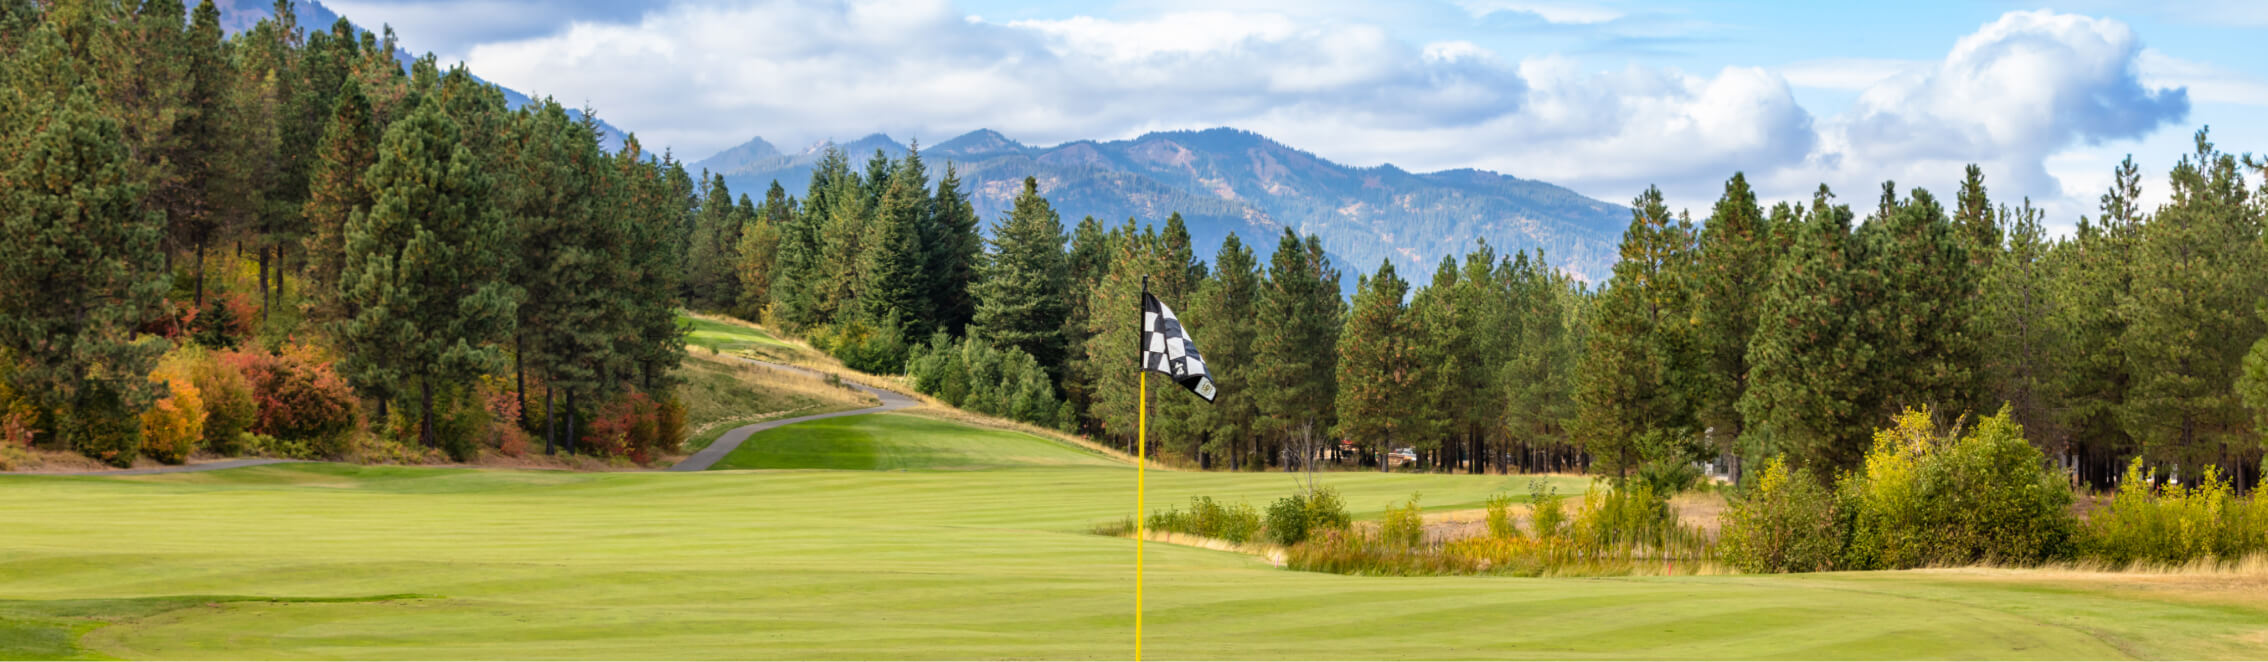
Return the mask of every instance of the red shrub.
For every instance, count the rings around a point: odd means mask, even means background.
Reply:
[[[310,441],[330,451],[323,454],[334,455],[344,447],[328,448],[332,443],[342,441],[355,424],[356,402],[352,391],[327,361],[318,356],[310,346],[288,346],[281,355],[255,352],[227,352],[222,355],[222,363],[239,371],[251,384],[258,412],[250,431],[288,441]]]
[[[683,408],[673,401],[657,401],[647,394],[633,391],[602,406],[588,428],[581,442],[594,453],[626,457],[640,464],[649,463],[665,452],[675,449],[682,439],[684,422]]]
[[[525,454],[531,444],[530,435],[518,425],[521,413],[518,393],[510,389],[503,379],[483,375],[480,385],[475,394],[477,403],[488,414],[483,437],[488,444],[507,456],[517,457]]]

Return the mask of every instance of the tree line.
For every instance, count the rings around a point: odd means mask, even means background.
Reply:
[[[121,423],[169,394],[165,383],[147,378],[160,355],[190,345],[315,346],[382,420],[401,419],[427,447],[440,445],[438,416],[463,407],[482,375],[510,375],[519,425],[571,450],[579,416],[634,391],[664,396],[684,348],[675,314],[685,294],[686,233],[698,208],[692,179],[675,159],[646,154],[633,136],[610,154],[588,109],[578,119],[550,99],[508,110],[503,93],[459,66],[443,71],[431,54],[403,67],[393,31],[364,32],[343,21],[315,31],[301,29],[288,0],[248,30],[224,35],[217,6],[208,0],[188,11],[180,0],[10,0],[0,3],[0,150],[13,155],[0,182],[0,351],[15,422],[40,446],[109,452],[103,458],[128,463],[139,431]],[[207,294],[216,268],[227,278],[249,268],[259,295],[253,321]]]
[[[829,154],[799,202],[775,183],[760,209],[743,199],[690,259],[714,261],[708,306],[769,320],[873,371],[909,371],[926,390],[970,394],[969,373],[1023,381],[1042,371],[1058,401],[1000,392],[984,397],[994,412],[1132,445],[1135,401],[1133,313],[1141,278],[1183,314],[1224,394],[1216,404],[1155,397],[1154,449],[1209,467],[1297,467],[1319,462],[1385,468],[1387,453],[1408,448],[1418,466],[1440,471],[1583,470],[1658,483],[1690,481],[1704,462],[1734,474],[1774,456],[1824,476],[1859,466],[1873,431],[1910,407],[1976,421],[2005,409],[2042,450],[2087,484],[2106,486],[2137,456],[2171,476],[2215,466],[2247,485],[2257,479],[2268,422],[2268,287],[2262,229],[2268,182],[2248,183],[2268,162],[2219,151],[2203,132],[2170,174],[2170,202],[2145,213],[2136,166],[2126,160],[2100,208],[2067,237],[2049,236],[2039,207],[1993,200],[1975,165],[1951,199],[1887,182],[1863,217],[1824,185],[1807,201],[1762,205],[1742,174],[1731,176],[1703,223],[1670,211],[1656,188],[1636,196],[1611,282],[1595,286],[1573,279],[1539,252],[1502,254],[1483,243],[1418,284],[1387,263],[1359,276],[1351,301],[1339,297],[1341,272],[1313,237],[1286,230],[1265,260],[1234,235],[1209,264],[1197,258],[1178,214],[1155,226],[1084,219],[1068,230],[1029,178],[1010,211],[982,236],[952,170],[931,189],[918,150],[897,161],[879,153],[859,172],[842,153]]]

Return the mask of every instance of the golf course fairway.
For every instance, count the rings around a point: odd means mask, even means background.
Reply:
[[[732,456],[734,466],[801,467],[689,473],[579,473],[293,464],[200,473],[125,477],[0,477],[0,658],[350,659],[1127,658],[1131,653],[1133,541],[1085,533],[1095,523],[1127,516],[1134,506],[1133,468],[1058,442],[895,413],[818,421],[760,434]],[[2175,577],[1971,570],[1766,576],[1571,579],[1353,577],[1279,570],[1250,555],[1150,544],[1144,655],[1154,659],[1771,658],[2035,659],[2256,658],[2268,655],[2268,583],[2259,577],[2208,577],[2174,591]],[[1362,519],[1417,491],[1429,509],[1474,508],[1493,492],[1527,493],[1527,476],[1323,474]],[[1263,506],[1294,489],[1293,474],[1150,471],[1151,505],[1181,504],[1197,494]],[[829,437],[860,446],[844,453],[827,450]],[[1580,492],[1578,480],[1558,478],[1560,493]]]

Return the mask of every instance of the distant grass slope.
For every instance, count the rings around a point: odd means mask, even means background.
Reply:
[[[1035,466],[1094,466],[1119,464],[1098,453],[1020,432],[976,427],[929,418],[894,414],[872,414],[819,420],[756,433],[713,468],[718,469],[949,470]]]
[[[330,465],[278,465],[210,473],[117,478],[0,476],[0,653],[0,657],[106,657],[174,659],[1121,659],[1130,655],[1133,541],[1085,534],[1087,526],[1131,513],[1134,471],[1125,465],[1071,465],[964,471],[787,471],[759,473],[569,473]],[[1145,655],[1156,659],[1729,658],[2067,659],[2258,658],[2268,637],[2268,593],[2261,577],[2203,578],[2193,585],[2129,575],[1942,571],[1772,576],[1576,579],[1355,577],[1279,570],[1244,554],[1149,544]],[[1495,491],[1524,492],[1528,477],[1360,473],[1320,474],[1363,519],[1416,491],[1430,508],[1473,507]],[[1262,505],[1293,490],[1293,474],[1150,471],[1150,502],[1181,505],[1196,494]],[[1554,479],[1562,492],[1580,491],[1580,480]],[[199,596],[280,597],[275,603]],[[308,597],[374,601],[304,602]]]
[[[785,360],[809,351],[782,340],[753,325],[727,318],[680,314],[679,323],[688,327],[688,356],[676,376],[683,381],[675,391],[687,414],[686,453],[703,449],[724,432],[739,426],[762,421],[871,406],[877,402],[870,396],[817,379],[750,364],[737,355]]]

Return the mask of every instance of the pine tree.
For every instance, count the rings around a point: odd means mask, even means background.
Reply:
[[[1254,356],[1256,303],[1263,283],[1253,252],[1232,232],[1217,252],[1212,277],[1203,281],[1191,300],[1189,313],[1181,316],[1189,334],[1202,340],[1203,355],[1218,393],[1211,407],[1199,408],[1195,421],[1205,427],[1206,445],[1201,449],[1209,458],[1226,458],[1230,469],[1242,469],[1248,452],[1255,449],[1253,431],[1258,418],[1256,394],[1247,387],[1256,368]]]
[[[1101,243],[1108,250],[1099,266],[1105,271],[1097,276],[1085,298],[1089,315],[1080,331],[1083,340],[1081,365],[1092,371],[1087,414],[1093,418],[1098,434],[1115,440],[1131,452],[1136,438],[1139,373],[1135,363],[1139,344],[1138,325],[1144,277],[1149,277],[1152,294],[1171,304],[1179,293],[1169,289],[1166,280],[1155,276],[1176,268],[1157,233],[1128,219]],[[1155,415],[1161,404],[1162,387],[1172,386],[1153,378],[1150,444],[1162,446],[1175,436],[1166,430],[1168,417]]]
[[[1715,450],[1723,457],[1741,457],[1738,441],[1746,427],[1736,405],[1747,388],[1747,349],[1757,329],[1771,271],[1779,255],[1774,218],[1765,216],[1743,174],[1737,172],[1727,183],[1700,235],[1695,288],[1695,340],[1701,368],[1694,383],[1700,391],[1693,396],[1697,422],[1704,427]]]
[[[1389,466],[1388,457],[1396,443],[1402,442],[1396,435],[1414,419],[1422,418],[1410,401],[1416,387],[1417,358],[1412,354],[1412,345],[1422,342],[1413,337],[1408,305],[1404,301],[1409,285],[1395,273],[1391,260],[1384,260],[1376,273],[1360,280],[1340,338],[1355,340],[1338,344],[1336,408],[1340,424],[1336,434],[1370,450],[1381,472]]]
[[[1090,412],[1095,399],[1096,377],[1099,371],[1114,369],[1122,356],[1117,353],[1105,353],[1097,364],[1086,350],[1094,332],[1090,327],[1094,315],[1097,287],[1107,274],[1119,249],[1116,242],[1133,240],[1126,232],[1108,230],[1092,216],[1082,218],[1072,233],[1066,257],[1069,288],[1073,298],[1065,323],[1067,346],[1080,348],[1067,363],[1062,381],[1062,388],[1078,425],[1091,432],[1100,429],[1099,421]]]
[[[1066,345],[1062,325],[1069,312],[1069,277],[1064,249],[1066,239],[1060,218],[1038,191],[1036,180],[1028,177],[1008,216],[995,225],[989,243],[992,248],[973,293],[977,304],[970,335],[999,348],[1015,347],[1034,357],[1053,379],[1060,379],[1065,369]]]
[[[739,306],[741,315],[746,319],[762,320],[771,301],[771,286],[778,273],[779,251],[785,225],[792,222],[795,213],[795,201],[786,194],[783,188],[775,180],[767,192],[765,202],[748,218],[736,251],[738,256],[737,273],[741,285]]]
[[[824,216],[819,227],[820,253],[817,262],[819,282],[815,283],[814,311],[823,323],[836,324],[852,321],[858,317],[861,287],[866,284],[860,277],[860,266],[874,238],[870,227],[876,223],[873,213],[878,196],[871,197],[866,194],[868,184],[854,172],[833,179]]]
[[[1578,308],[1571,300],[1581,296],[1570,278],[1551,269],[1540,251],[1532,262],[1524,251],[1516,256],[1510,270],[1513,275],[1512,300],[1515,337],[1500,373],[1507,394],[1502,424],[1522,452],[1515,454],[1528,471],[1557,469],[1539,458],[1568,443],[1567,428],[1575,416],[1574,377],[1578,352],[1576,330],[1584,325]]]
[[[1591,452],[1593,471],[1626,478],[1647,461],[1684,461],[1695,436],[1691,408],[1685,398],[1691,373],[1692,311],[1686,262],[1693,259],[1689,225],[1672,220],[1657,188],[1650,188],[1633,201],[1633,221],[1625,231],[1612,285],[1600,295],[1589,352],[1579,372],[1574,435]]]
[[[2001,252],[2004,231],[2008,230],[1995,213],[1984,183],[1981,168],[1973,163],[1965,168],[1965,176],[1957,201],[1958,207],[1954,215],[1954,220],[1971,260],[1973,273],[1980,275],[1990,273],[1993,261]]]
[[[1324,252],[1319,238],[1310,235],[1305,241],[1287,227],[1271,260],[1267,283],[1262,287],[1257,309],[1254,349],[1256,369],[1247,384],[1258,393],[1258,410],[1264,418],[1263,427],[1285,441],[1286,465],[1292,467],[1309,467],[1335,421],[1336,359],[1344,305],[1339,298],[1339,275]]]
[[[1822,185],[1802,221],[1795,224],[1789,253],[1775,264],[1748,355],[1749,384],[1737,406],[1763,454],[1787,454],[1795,464],[1827,471],[1855,467],[1869,443],[1868,431],[1878,424],[1871,386],[1877,364],[1866,334],[1860,295],[1870,286],[1859,268],[1851,230],[1852,213],[1847,205],[1831,205],[1832,194]]]
[[[839,150],[830,148],[814,166],[804,202],[790,221],[782,227],[780,248],[778,252],[779,274],[772,279],[772,299],[777,320],[791,332],[798,332],[830,321],[820,304],[824,283],[824,227],[837,197],[838,182],[851,177],[846,159]]]
[[[703,191],[698,213],[694,217],[694,224],[687,242],[687,269],[684,281],[684,296],[690,306],[701,311],[720,311],[735,300],[736,282],[728,252],[737,246],[740,221],[732,195],[720,174],[709,174],[702,179]]]
[[[2249,436],[2249,417],[2232,387],[2240,376],[2243,357],[2253,340],[2263,336],[2262,320],[2253,313],[2261,295],[2260,211],[2251,204],[2235,156],[2217,151],[2203,129],[2196,134],[2196,153],[2184,157],[2171,172],[2172,197],[2142,229],[2132,260],[2134,275],[2132,294],[2120,307],[2129,322],[2123,342],[2127,362],[2136,371],[2121,414],[2122,425],[2151,459],[2195,467],[2213,464],[2229,468],[2232,449],[2255,446],[2257,437]]]
[[[377,159],[376,141],[378,134],[368,101],[355,81],[344,82],[313,164],[307,203],[303,213],[312,229],[304,247],[307,291],[312,295],[317,318],[328,321],[352,317],[352,311],[345,309],[339,295],[340,274],[345,258],[344,229],[350,216],[358,210],[367,210],[374,201],[361,176]]]
[[[14,392],[31,396],[40,410],[34,442],[72,449],[120,467],[134,461],[140,438],[133,414],[160,396],[145,377],[164,348],[162,339],[135,335],[135,326],[154,315],[167,283],[159,267],[163,218],[144,207],[142,183],[134,178],[119,123],[100,114],[92,92],[84,87],[61,97],[43,95],[37,90],[12,86],[0,95],[8,111],[0,112],[0,143],[16,148],[0,178],[0,235],[0,323],[0,349],[16,362],[7,377]],[[7,79],[15,81],[22,67],[55,66],[60,43],[52,31],[42,28],[27,38],[24,59],[0,64]]]
[[[1430,283],[1416,292],[1409,306],[1408,316],[1416,371],[1410,407],[1414,415],[1400,429],[1401,446],[1409,447],[1422,459],[1441,450],[1447,438],[1459,429],[1470,394],[1462,392],[1464,373],[1480,368],[1465,362],[1474,326],[1461,319],[1463,297],[1455,296],[1465,272],[1454,256],[1444,256],[1435,270]]]
[[[490,200],[490,179],[439,98],[429,98],[410,115],[388,128],[380,147],[380,158],[364,177],[376,200],[370,212],[355,216],[347,226],[347,258],[342,270],[343,295],[357,315],[339,324],[336,333],[347,353],[342,365],[358,387],[382,399],[414,393],[418,396],[421,440],[430,447],[437,444],[434,428],[434,390],[496,368],[499,356],[491,343],[511,333],[518,291],[503,280],[509,275],[495,251],[508,244],[508,224]]]
[[[932,203],[931,234],[925,237],[923,245],[929,249],[927,279],[932,288],[930,296],[937,328],[955,336],[963,336],[975,313],[975,302],[971,291],[978,277],[984,241],[979,232],[979,220],[971,203],[960,192],[960,181],[953,165],[948,163],[946,172],[936,189]]]
[[[2021,209],[2001,208],[1996,226],[2008,228],[2006,249],[1990,261],[1982,292],[1978,329],[1985,348],[1988,404],[2006,403],[2014,419],[2036,441],[2057,440],[2046,451],[2055,457],[2067,450],[2054,414],[2055,394],[2052,383],[2060,358],[2068,353],[2051,321],[2054,314],[2048,258],[2050,247],[2041,223],[2043,212],[2026,199]]]
[[[670,228],[673,220],[688,215],[691,210],[690,182],[675,164],[659,170],[649,164],[634,136],[626,137],[624,148],[615,153],[611,180],[620,220],[614,227],[618,237],[622,265],[627,268],[616,287],[614,305],[628,323],[624,333],[617,336],[615,355],[622,357],[644,391],[653,392],[666,388],[685,354],[688,329],[677,322],[676,309],[681,306],[679,258]]]
[[[2128,324],[2119,303],[2131,297],[2133,274],[2132,257],[2139,228],[2149,220],[2136,203],[2140,195],[2140,172],[2129,156],[2114,171],[2114,184],[2100,199],[2102,215],[2094,220],[2082,217],[2074,236],[2050,253],[2058,264],[2053,271],[2051,328],[2072,347],[2085,349],[2065,356],[2054,379],[2059,398],[2057,424],[2070,434],[2081,477],[2097,488],[2112,485],[2136,447],[2118,418],[2133,380],[2123,347]]]
[[[1895,199],[1894,186],[1885,182],[1880,209],[1856,234],[1864,249],[1860,267],[1875,280],[1864,296],[1869,302],[1865,317],[1876,362],[1874,393],[1866,399],[1877,421],[1889,420],[1907,407],[1930,409],[1955,415],[1983,411],[1982,348],[1975,335],[1976,300],[1982,279],[1970,257],[1968,241],[1926,189],[1913,189],[1906,200]]]
[[[1462,274],[1450,294],[1456,309],[1455,321],[1461,329],[1459,335],[1467,339],[1460,349],[1437,356],[1456,362],[1457,406],[1448,422],[1445,451],[1436,461],[1443,470],[1453,470],[1461,464],[1474,474],[1485,471],[1492,446],[1501,446],[1503,434],[1496,415],[1505,408],[1506,391],[1496,378],[1510,351],[1509,336],[1501,331],[1511,326],[1508,262],[1484,241],[1476,241],[1475,248],[1464,257]]]
[[[230,94],[229,81],[235,76],[224,53],[218,10],[211,0],[203,0],[196,8],[179,52],[188,80],[184,102],[188,109],[175,126],[175,138],[163,158],[169,165],[168,174],[151,193],[156,204],[166,213],[176,247],[193,251],[196,276],[194,303],[202,308],[205,279],[205,254],[208,246],[224,228],[224,219],[216,200],[225,194],[221,187],[233,181],[223,170],[230,153],[226,113]]]
[[[922,228],[929,224],[931,202],[927,189],[927,176],[916,147],[893,172],[867,231],[870,235],[859,265],[859,297],[864,316],[878,324],[896,318],[902,338],[927,338],[932,330],[931,287],[926,280],[927,252],[921,242]]]

